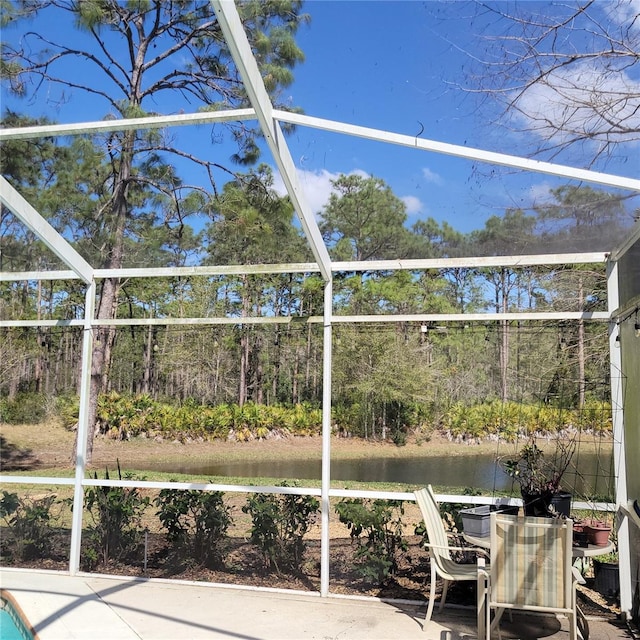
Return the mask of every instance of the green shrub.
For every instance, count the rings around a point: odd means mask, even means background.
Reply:
[[[242,507],[243,512],[250,514],[252,519],[251,542],[259,548],[268,568],[277,572],[300,572],[305,546],[304,537],[313,521],[313,517],[319,509],[319,502],[315,497],[289,494],[266,494],[258,493],[250,496],[246,505]],[[297,486],[284,482],[280,486]]]
[[[74,395],[64,395],[56,398],[55,403],[55,408],[56,414],[60,419],[64,427],[68,429],[72,428],[77,424],[79,416],[79,397]]]
[[[595,399],[588,399],[579,413],[579,421],[583,429],[589,429],[598,434],[608,433],[612,432],[613,427],[612,422],[612,416],[611,403],[607,402],[599,401]]]
[[[404,512],[403,503],[399,501],[352,499],[343,499],[335,507],[341,522],[347,525],[352,539],[356,541],[357,547],[355,556],[357,564],[356,569],[361,576],[380,584],[396,573],[398,566],[398,552],[407,550],[407,544],[402,535],[402,516]]]
[[[52,495],[37,499],[22,498],[15,493],[3,491],[0,500],[0,515],[5,521],[10,529],[15,547],[16,556],[22,560],[29,560],[45,557],[50,550],[51,531],[50,527],[51,509],[56,497]]]
[[[544,405],[534,405],[494,400],[494,401],[468,406],[458,403],[452,406],[442,418],[442,427],[456,438],[477,438],[495,435],[507,441],[513,441],[519,436],[531,437],[536,434],[553,435],[566,430],[587,430],[602,434],[611,432],[611,409],[609,403],[593,400],[589,400],[581,410]]]
[[[36,424],[44,421],[47,416],[48,398],[43,394],[27,392],[17,394],[13,399],[4,398],[0,404],[0,422],[4,422],[10,424]]]
[[[85,505],[91,521],[88,531],[89,544],[85,556],[86,563],[91,567],[99,561],[106,565],[112,560],[119,560],[139,545],[144,531],[141,525],[144,511],[150,503],[149,497],[141,497],[140,490],[136,488],[101,486],[96,486],[85,489]],[[118,478],[122,479],[120,468],[118,463]],[[109,480],[109,472],[105,470],[105,480]],[[96,472],[93,479],[99,479]]]
[[[298,404],[292,407],[261,405],[249,402],[242,406],[231,404],[222,404],[214,406],[203,406],[190,399],[178,406],[155,401],[147,395],[125,396],[112,392],[99,397],[97,418],[101,433],[117,439],[127,439],[144,434],[158,434],[165,438],[184,440],[188,438],[228,438],[233,429],[236,440],[243,441],[259,438],[266,438],[272,430],[286,431],[296,435],[321,434],[322,422],[321,411],[306,404]]]
[[[223,565],[223,555],[222,544],[226,538],[227,530],[231,523],[231,508],[223,502],[223,493],[218,491],[210,492],[164,489],[155,500],[155,504],[158,508],[157,514],[167,532],[167,537],[174,550],[183,555],[192,557],[195,561],[210,568],[217,568]]]

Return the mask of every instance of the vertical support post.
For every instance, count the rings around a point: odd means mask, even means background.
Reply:
[[[78,572],[80,564],[80,548],[82,528],[83,506],[83,481],[85,472],[87,439],[89,428],[88,422],[93,340],[93,333],[92,322],[95,311],[96,289],[96,282],[93,278],[87,287],[85,295],[85,310],[82,349],[82,360],[80,390],[79,415],[77,430],[77,438],[72,523],[69,569],[70,574],[74,575]]]
[[[614,320],[609,321],[610,376],[613,436],[613,451],[615,486],[615,499],[619,514],[621,505],[626,505],[627,501],[626,453],[625,448],[624,423],[624,394],[622,374],[622,357],[621,353],[623,346],[620,342],[620,335],[619,326]],[[629,618],[632,606],[629,525],[628,518],[622,518],[618,525],[618,542],[620,585],[620,604],[622,615]],[[610,260],[607,263],[608,312],[612,316],[619,306],[618,267],[617,262]]]
[[[332,362],[332,321],[333,305],[332,280],[325,282],[324,295],[323,344],[323,389],[322,412],[322,465],[321,488],[321,597],[327,597],[329,592],[329,558],[330,536],[329,522],[330,514],[330,501],[329,497],[331,454],[330,444],[331,430]]]

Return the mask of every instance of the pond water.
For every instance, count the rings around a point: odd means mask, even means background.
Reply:
[[[331,466],[331,479],[339,481],[387,482],[417,486],[434,485],[456,487],[472,487],[488,491],[511,490],[511,479],[496,465],[494,454],[433,457],[372,457],[361,459],[333,460]],[[151,470],[216,477],[262,477],[282,479],[321,479],[321,462],[317,461],[289,459],[285,460],[275,460],[215,462],[208,463],[184,461],[180,463],[153,465],[147,468]],[[607,451],[597,454],[581,454],[574,459],[575,467],[568,470],[563,479],[563,488],[577,495],[608,494],[612,492],[609,477],[611,469],[611,452]]]

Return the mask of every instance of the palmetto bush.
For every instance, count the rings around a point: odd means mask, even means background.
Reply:
[[[612,431],[610,403],[593,400],[587,402],[582,409],[569,409],[543,405],[535,405],[510,402],[505,403],[495,400],[491,402],[468,406],[459,403],[452,406],[442,419],[442,427],[454,438],[480,438],[494,435],[509,441],[514,440],[519,436],[553,435],[566,430],[577,431],[590,431],[600,434],[605,434]]]
[[[240,441],[267,437],[274,431],[307,436],[321,433],[322,415],[320,410],[306,404],[299,404],[289,407],[274,405],[261,405],[249,402],[242,406],[226,403],[213,406],[203,406],[193,401],[185,401],[180,406],[156,401],[147,395],[123,396],[114,392],[100,397],[98,410],[101,432],[119,440],[143,435],[182,440],[187,438],[226,439],[233,433],[235,439]]]

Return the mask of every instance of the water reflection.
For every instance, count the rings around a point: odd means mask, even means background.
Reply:
[[[339,481],[385,482],[404,484],[412,486],[424,486],[429,483],[440,486],[463,487],[472,487],[488,491],[511,490],[511,481],[495,463],[495,457],[489,453],[475,456],[411,457],[404,458],[388,457],[376,457],[359,459],[333,460],[331,466],[331,479]],[[262,477],[283,479],[316,480],[321,479],[321,462],[317,460],[275,460],[202,463],[185,462],[150,466],[148,470],[154,470],[192,475],[253,478]],[[611,452],[581,454],[574,467],[566,472],[563,481],[563,488],[577,495],[612,494],[610,475],[612,462]]]

